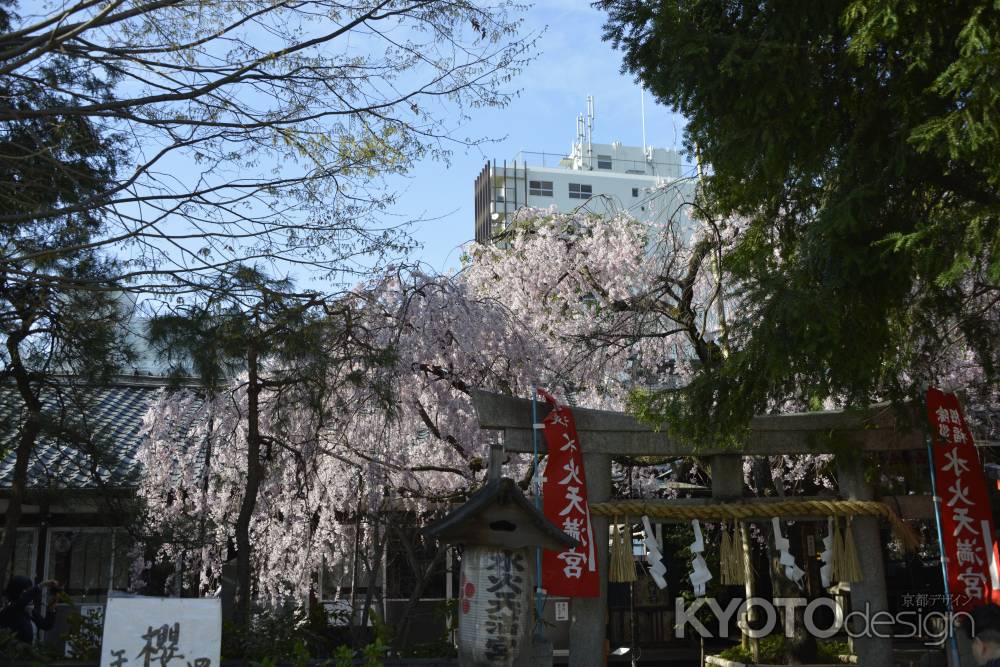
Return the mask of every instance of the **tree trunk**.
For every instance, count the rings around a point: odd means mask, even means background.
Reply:
[[[208,421],[204,467],[201,493],[203,506],[199,520],[199,533],[198,544],[200,549],[198,574],[198,596],[204,595],[207,584],[205,578],[205,564],[207,553],[207,517],[208,511],[207,502],[210,480],[212,457],[212,442],[214,435],[214,416],[210,416]]]
[[[9,335],[6,343],[17,388],[27,412],[18,440],[15,463],[8,506],[5,518],[3,542],[0,546],[0,575],[5,586],[9,569],[14,559],[14,552],[16,545],[16,535],[22,511],[22,507],[25,496],[29,461],[42,426],[42,405],[39,397],[32,388],[29,374],[21,359],[19,345],[25,336]]]
[[[261,389],[258,378],[258,361],[256,349],[252,344],[247,353],[248,370],[247,443],[247,475],[245,489],[235,529],[237,548],[237,583],[235,611],[235,619],[238,626],[246,628],[250,622],[251,602],[251,548],[249,532],[250,523],[255,507],[261,479],[259,416],[259,395]]]
[[[361,612],[360,628],[361,633],[366,634],[372,606],[376,581],[381,568],[389,538],[389,529],[381,530],[378,519],[378,511],[376,511],[373,518],[372,524],[373,554],[371,560],[363,560],[366,572],[365,586],[366,590],[364,601]],[[385,582],[383,581],[381,596],[383,603],[383,612],[385,609]],[[386,624],[386,619],[383,614],[381,622]],[[369,641],[373,641],[377,638],[372,635]]]
[[[394,650],[399,651],[406,647],[410,626],[410,618],[416,607],[430,578],[442,562],[447,550],[447,545],[440,543],[430,563],[425,569],[421,569],[419,560],[416,555],[411,543],[399,527],[394,525],[406,552],[408,562],[416,577],[416,581],[403,614],[400,627],[396,629],[393,645]]]
[[[388,538],[388,533],[381,534],[377,511],[372,514],[371,525],[371,531],[374,549],[374,553],[371,560],[363,560],[365,571],[366,592],[361,614],[361,627],[366,628],[370,618],[371,606],[374,600],[374,590],[382,558],[382,545]]]

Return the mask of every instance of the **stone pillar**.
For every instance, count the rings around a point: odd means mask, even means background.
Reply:
[[[570,604],[569,667],[598,667],[603,665],[605,656],[609,542],[608,519],[604,517],[592,517],[593,537],[596,542],[596,549],[600,579],[600,595],[596,598],[572,598]],[[611,500],[611,464],[610,455],[584,452],[583,456],[587,482],[588,502],[592,504]]]
[[[852,610],[866,613],[870,619],[880,612],[888,612],[884,559],[878,519],[874,517],[855,517],[852,522],[855,542],[862,571],[862,581],[851,584],[851,594]],[[874,499],[874,489],[865,479],[865,465],[860,453],[851,458],[837,457],[837,475],[841,494],[847,499],[868,501]],[[858,636],[853,643],[860,665],[892,665],[893,647],[891,637]]]
[[[492,481],[499,480],[502,476],[502,465],[505,457],[504,453],[503,446],[499,444],[491,444],[490,447],[487,473],[488,481]]]
[[[733,500],[742,498],[744,488],[743,457],[737,453],[732,455],[716,455],[711,458],[711,469],[712,499],[720,501]],[[751,554],[745,526],[741,524],[738,533],[740,540],[739,548],[741,553],[743,568],[746,579],[744,587],[744,597],[748,600],[754,597],[754,586],[753,575],[750,558]],[[758,641],[743,633],[741,644],[746,648],[750,650],[755,657],[758,653]],[[742,626],[749,626],[750,620],[749,615],[742,619]]]
[[[537,606],[535,595],[531,595],[531,618],[535,620],[527,630],[527,634],[512,667],[551,667],[553,663],[553,644],[546,636],[544,624],[535,617]],[[530,587],[533,592],[537,590],[535,559],[536,551],[533,547],[525,550],[526,556],[530,565],[528,569]]]
[[[543,632],[540,625],[536,625],[531,634],[530,640],[519,655],[515,663],[515,667],[551,667],[553,664],[553,647],[552,643]]]
[[[955,634],[956,641],[958,646],[959,656],[959,660],[958,664],[953,664],[954,660],[954,652],[952,648],[950,640],[945,644],[948,663],[948,667],[970,667],[977,664],[972,652],[972,641],[967,632],[961,628],[957,628]]]
[[[743,498],[743,464],[741,455],[734,454],[732,455],[717,455],[711,457],[711,467],[712,499],[717,500],[729,500]]]

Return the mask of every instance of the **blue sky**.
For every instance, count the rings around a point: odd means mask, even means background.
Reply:
[[[461,246],[473,237],[473,181],[487,159],[510,160],[519,150],[567,153],[575,135],[575,117],[586,110],[586,95],[595,96],[594,142],[607,143],[618,140],[627,145],[641,145],[640,87],[629,76],[620,74],[621,55],[600,39],[604,14],[589,6],[588,0],[539,0],[525,15],[524,28],[528,32],[546,29],[538,42],[536,58],[511,85],[521,91],[506,109],[476,111],[471,121],[463,125],[455,136],[487,136],[499,141],[454,153],[450,166],[431,161],[420,164],[403,184],[394,213],[407,220],[418,217],[429,219],[415,226],[412,234],[422,246],[413,257],[439,273],[459,268]],[[680,148],[684,118],[655,103],[648,92],[645,97],[647,143],[659,148]]]

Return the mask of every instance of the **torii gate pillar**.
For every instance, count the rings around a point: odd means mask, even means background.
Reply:
[[[855,542],[860,559],[863,580],[851,585],[851,606],[853,611],[859,611],[871,618],[880,612],[888,612],[888,607],[883,549],[878,520],[874,517],[855,517],[852,521]],[[851,500],[874,500],[873,486],[866,481],[862,457],[838,457],[837,466],[838,482],[842,495]],[[893,661],[893,648],[891,636],[879,637],[864,633],[853,639],[854,651],[862,665],[891,665]]]
[[[600,581],[600,595],[595,598],[572,598],[570,604],[569,652],[569,667],[600,667],[605,664],[606,646],[608,569],[609,545],[608,518],[592,516],[593,538],[596,542],[596,549]],[[611,459],[608,453],[588,453],[584,451],[583,455],[585,468],[589,503],[600,503],[611,499]]]

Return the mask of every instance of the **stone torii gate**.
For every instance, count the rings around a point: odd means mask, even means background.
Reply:
[[[754,417],[742,452],[709,448],[696,450],[626,414],[601,410],[573,409],[587,476],[588,501],[593,505],[611,500],[611,456],[696,456],[710,459],[712,483],[712,502],[742,499],[744,493],[742,457],[826,453],[848,449],[861,452],[926,451],[924,421],[914,407],[900,420],[898,411],[890,406],[880,406],[861,411],[830,411]],[[569,639],[569,664],[573,667],[589,667],[603,664],[606,628],[605,615],[607,601],[608,517],[594,516],[592,522],[600,564],[600,597],[571,600]],[[505,452],[533,453],[532,401],[473,389],[472,397],[481,429],[502,430]],[[852,607],[856,610],[868,609],[872,614],[888,609],[884,560],[877,517],[856,517],[853,522],[855,542],[859,553],[870,556],[862,559],[862,580],[851,586]],[[841,495],[848,500],[875,501],[873,487],[867,482],[858,457],[837,462],[837,474]],[[892,665],[891,638],[860,637],[853,642],[861,665]],[[892,499],[905,518],[933,518],[932,496],[899,496]],[[548,403],[537,402],[539,422],[550,411]],[[545,452],[544,438],[540,438],[540,454]]]

